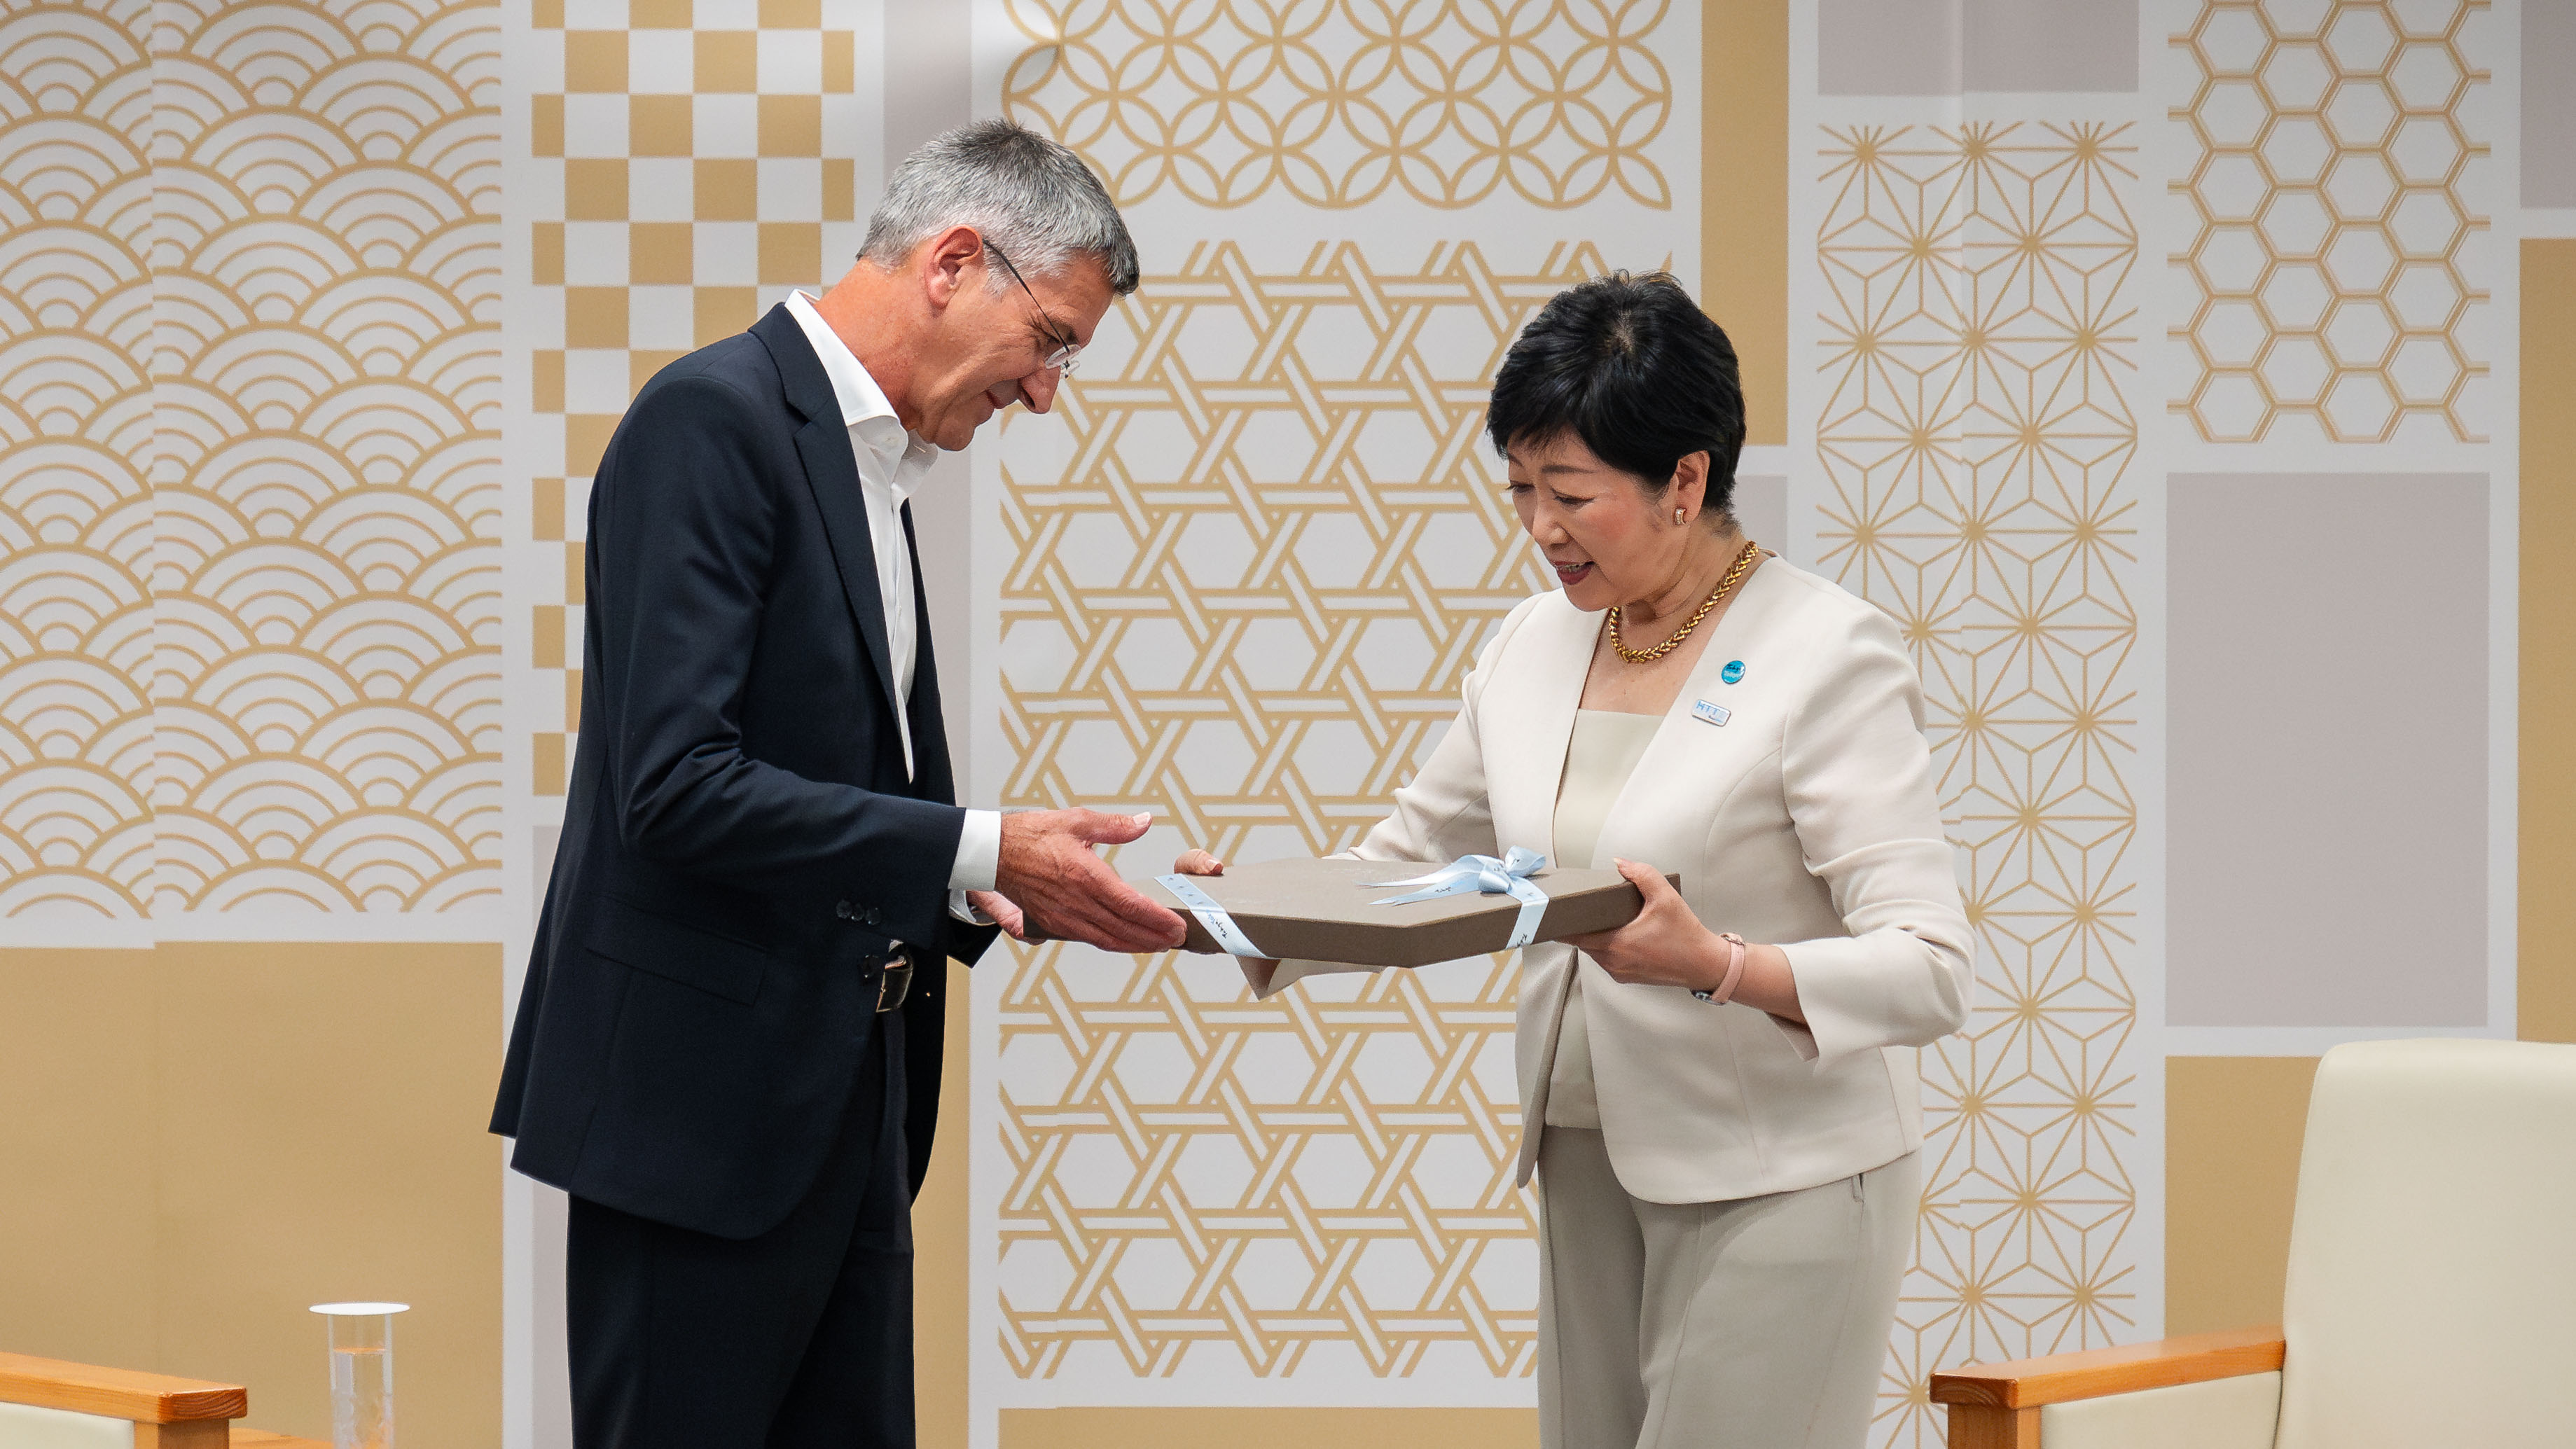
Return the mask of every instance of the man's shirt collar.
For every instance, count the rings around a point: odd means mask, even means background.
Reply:
[[[816,309],[813,299],[801,291],[791,292],[786,304],[818,356],[831,383],[844,425],[880,457],[890,472],[904,459],[913,441],[873,377]]]

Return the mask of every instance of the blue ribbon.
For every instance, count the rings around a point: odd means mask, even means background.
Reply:
[[[1227,911],[1186,875],[1169,874],[1156,877],[1157,881],[1175,896],[1204,925],[1222,949],[1236,956],[1266,959],[1268,954],[1253,946]]]
[[[1376,905],[1399,905],[1474,891],[1490,894],[1508,894],[1520,903],[1513,931],[1504,949],[1522,948],[1533,941],[1549,897],[1529,876],[1546,868],[1546,857],[1523,847],[1511,847],[1503,858],[1477,854],[1466,855],[1436,871],[1410,879],[1361,882],[1373,886],[1421,886],[1425,889],[1372,902]]]

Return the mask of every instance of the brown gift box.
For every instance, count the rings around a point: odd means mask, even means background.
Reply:
[[[1229,867],[1224,875],[1190,878],[1226,911],[1249,940],[1272,957],[1308,959],[1372,967],[1416,967],[1504,950],[1521,905],[1510,895],[1470,891],[1394,907],[1371,903],[1421,888],[1363,883],[1406,880],[1442,869],[1445,863],[1330,858],[1283,860]],[[1547,869],[1528,878],[1550,897],[1534,940],[1547,942],[1624,925],[1642,911],[1642,894],[1614,870]],[[1195,915],[1158,881],[1144,884],[1147,895],[1181,913],[1189,928],[1185,951],[1221,955],[1222,949]]]

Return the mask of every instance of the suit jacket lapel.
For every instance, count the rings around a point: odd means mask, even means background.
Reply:
[[[1552,828],[1574,722],[1599,634],[1601,615],[1579,612],[1559,594],[1540,602],[1515,643],[1518,652],[1502,668],[1497,682],[1513,680],[1509,694],[1487,696],[1480,714],[1487,757],[1487,788],[1499,846],[1532,845],[1548,854],[1551,869],[1559,866]],[[1554,978],[1533,1101],[1525,1104],[1529,1113],[1516,1163],[1515,1182],[1526,1186],[1534,1170],[1562,1018],[1578,965],[1568,950],[1562,974]],[[1567,950],[1561,947],[1532,947],[1531,953]]]
[[[792,439],[804,466],[849,608],[886,698],[898,709],[904,707],[891,666],[883,597],[878,584],[873,542],[854,452],[829,379],[798,323],[781,303],[751,328],[777,363],[787,401],[807,420]]]
[[[1543,602],[1526,626],[1516,657],[1503,666],[1496,683],[1505,689],[1488,696],[1481,710],[1488,760],[1488,789],[1500,846],[1526,845],[1544,851],[1556,865],[1552,824],[1573,725],[1599,629],[1600,615],[1581,613],[1560,597]]]
[[[916,653],[908,719],[916,762],[914,785],[918,797],[944,804],[954,804],[953,766],[944,732],[944,716],[929,621],[930,615],[914,531],[913,517],[907,501],[900,510],[905,543],[911,563],[916,627]]]

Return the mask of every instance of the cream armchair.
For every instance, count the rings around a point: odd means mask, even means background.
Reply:
[[[247,1392],[243,1387],[0,1352],[0,1449],[330,1449],[317,1441],[241,1428],[231,1422],[247,1411]]]
[[[1930,1398],[1949,1407],[1951,1449],[2556,1449],[2576,1444],[2576,1046],[2491,1041],[2415,1040],[2344,1045],[2325,1054],[2314,1082],[2298,1183],[2281,1325],[1934,1374]]]

